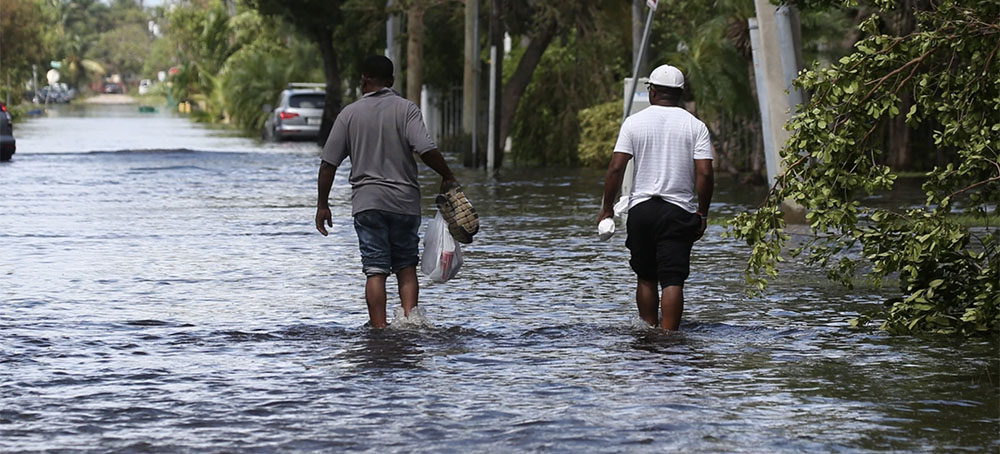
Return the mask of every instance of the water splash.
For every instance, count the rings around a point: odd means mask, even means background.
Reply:
[[[402,307],[396,307],[394,311],[394,319],[388,327],[392,329],[415,330],[425,328],[433,328],[434,326],[426,316],[426,312],[422,307],[418,306],[411,310],[409,316],[405,316]]]

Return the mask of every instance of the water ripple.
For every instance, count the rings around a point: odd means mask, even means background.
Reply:
[[[335,224],[330,238],[312,233],[317,150],[293,143],[289,149],[243,143],[217,153],[185,144],[183,151],[48,154],[28,152],[1,170],[8,195],[0,198],[0,296],[0,452],[581,452],[996,452],[1000,371],[996,339],[961,341],[891,337],[877,331],[849,329],[846,319],[881,302],[890,290],[832,286],[802,264],[788,267],[764,298],[744,296],[742,270],[748,251],[713,227],[695,248],[681,332],[665,333],[647,327],[635,317],[634,284],[622,235],[602,244],[593,235],[603,172],[577,169],[523,169],[488,180],[473,170],[457,170],[482,219],[483,231],[463,250],[466,262],[458,278],[442,285],[422,281],[420,304],[427,319],[417,324],[395,318],[387,330],[368,330],[357,241],[350,218],[350,189],[340,175],[332,195]],[[745,188],[719,183],[720,210],[739,212],[753,205]],[[439,180],[421,176],[426,208]],[[396,300],[395,280],[389,279],[389,301]]]

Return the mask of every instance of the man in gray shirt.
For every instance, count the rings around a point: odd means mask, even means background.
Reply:
[[[367,277],[365,292],[371,327],[386,328],[386,279],[389,274],[396,273],[400,300],[406,317],[417,304],[419,290],[416,272],[421,207],[415,154],[442,177],[441,189],[456,182],[455,178],[436,145],[429,136],[418,107],[391,89],[394,81],[392,61],[382,56],[370,56],[363,62],[361,81],[362,98],[344,108],[338,115],[322,153],[318,179],[318,200],[315,220],[317,230],[324,236],[329,235],[325,226],[333,226],[328,200],[337,167],[349,156],[351,160],[352,213],[361,251],[363,271]]]

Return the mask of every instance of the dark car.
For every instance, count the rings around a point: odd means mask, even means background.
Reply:
[[[12,118],[6,106],[0,102],[0,162],[10,160],[16,149],[15,139],[13,135],[13,125]]]
[[[321,90],[324,84],[303,84],[295,83],[281,93],[276,106],[270,113],[265,123],[264,138],[271,140],[281,140],[291,138],[306,138],[313,139],[318,136],[325,102],[325,92]],[[296,88],[305,86],[309,88]]]
[[[106,82],[103,87],[104,94],[124,94],[124,89],[122,84],[118,83],[110,82]]]

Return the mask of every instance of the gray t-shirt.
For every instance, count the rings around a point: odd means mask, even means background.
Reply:
[[[417,166],[413,153],[422,154],[437,148],[427,131],[419,109],[414,103],[398,95],[387,87],[365,95],[360,99],[344,108],[337,117],[323,150],[321,159],[338,167],[349,155],[352,163],[349,181],[352,187],[352,215],[371,209],[377,209],[400,214],[417,215],[421,214],[419,185],[417,178]]]

